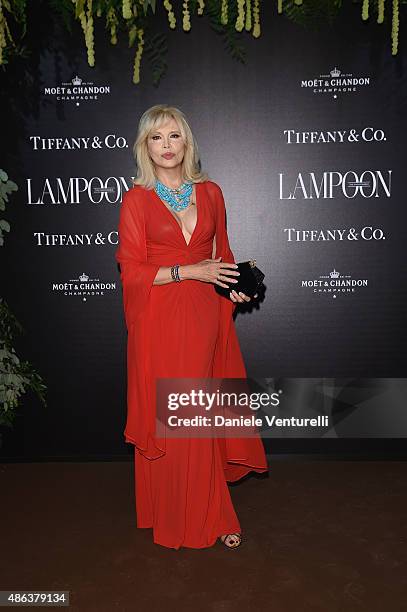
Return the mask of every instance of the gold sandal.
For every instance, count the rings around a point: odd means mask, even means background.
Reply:
[[[241,545],[242,539],[240,533],[234,533],[230,534],[224,535],[220,537],[221,542],[227,547],[230,548],[236,548]]]

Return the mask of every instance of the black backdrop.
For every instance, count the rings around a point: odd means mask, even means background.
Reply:
[[[168,30],[165,11],[158,6],[155,29],[168,32],[168,72],[157,89],[143,57],[140,85],[132,84],[132,54],[124,39],[112,48],[100,23],[95,30],[96,68],[88,68],[80,26],[69,36],[38,9],[30,17],[32,55],[26,64],[27,72],[10,69],[2,75],[3,167],[19,186],[5,215],[11,222],[11,234],[6,236],[3,294],[27,332],[16,344],[17,351],[35,365],[48,387],[46,410],[32,393],[27,396],[14,430],[5,435],[2,456],[19,458],[80,457],[123,457],[131,451],[123,439],[126,405],[125,330],[119,273],[114,257],[120,200],[135,173],[131,151],[140,114],[154,103],[170,103],[185,111],[199,145],[203,169],[222,187],[227,207],[230,243],[238,261],[254,256],[267,277],[259,306],[238,313],[236,324],[249,376],[276,379],[289,390],[291,377],[329,377],[341,388],[351,385],[359,390],[354,401],[347,396],[346,415],[360,413],[341,433],[344,439],[267,439],[268,452],[404,450],[407,425],[399,395],[395,406],[390,405],[391,395],[375,406],[374,425],[365,401],[389,388],[388,380],[380,386],[375,379],[401,379],[406,375],[405,279],[405,227],[404,180],[406,101],[404,18],[401,14],[399,55],[392,58],[389,28],[361,21],[358,7],[349,4],[334,28],[311,32],[275,14],[275,6],[263,6],[261,39],[243,36],[247,54],[246,66],[233,60],[224,49],[222,39],[208,27],[208,21],[194,17],[190,33]],[[97,97],[67,99],[72,88],[96,88]],[[374,380],[375,393],[361,393]]]

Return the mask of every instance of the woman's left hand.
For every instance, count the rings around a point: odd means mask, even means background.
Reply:
[[[251,301],[251,297],[246,295],[242,292],[238,293],[234,290],[233,289],[230,293],[230,297],[231,301],[240,303],[247,302]],[[254,298],[258,297],[258,295],[257,293],[253,296]]]

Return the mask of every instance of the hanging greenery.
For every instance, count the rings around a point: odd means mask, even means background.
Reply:
[[[166,70],[166,64],[163,55],[166,50],[165,39],[148,35],[148,26],[156,12],[156,0],[49,0],[48,5],[51,12],[58,15],[68,28],[72,18],[78,21],[83,32],[89,66],[95,66],[95,52],[94,29],[95,19],[104,18],[111,44],[117,44],[119,32],[124,31],[128,38],[129,47],[135,46],[133,73],[133,83],[139,84],[142,57],[145,51],[153,67],[154,82],[157,83]],[[261,8],[263,0],[183,0],[181,10],[175,10],[176,0],[163,0],[162,6],[166,10],[169,30],[174,30],[180,21],[183,31],[188,32],[192,29],[191,18],[195,13],[199,16],[208,15],[212,28],[225,36],[227,48],[235,58],[243,61],[244,51],[235,38],[244,31],[251,33],[254,38],[258,38],[267,25],[261,19]],[[12,53],[22,53],[24,49],[19,42],[23,39],[27,28],[27,0],[0,0],[0,65],[5,65]],[[314,22],[331,24],[342,7],[343,0],[274,0],[276,15],[283,14],[288,18],[304,25]],[[391,22],[391,50],[393,56],[398,53],[399,30],[399,12],[401,4],[406,4],[407,0],[354,0],[361,4],[361,18],[364,22],[374,16],[379,24],[383,24],[387,13]],[[19,33],[13,36],[12,30]]]
[[[7,303],[0,296],[0,427],[12,427],[21,403],[21,396],[29,390],[35,392],[43,405],[47,406],[45,395],[46,389],[42,378],[28,361],[19,359],[13,346],[16,336],[23,333],[23,328],[10,309]],[[0,447],[1,445],[1,432],[0,434]]]
[[[47,405],[45,395],[46,388],[41,377],[29,362],[20,360],[13,346],[14,341],[16,336],[24,331],[22,327],[3,298],[0,297],[0,428],[12,426],[21,400],[21,396],[29,390],[34,391],[45,407]],[[9,179],[7,173],[0,169],[0,211],[4,211],[9,200],[8,196],[18,189],[17,185]],[[0,246],[4,245],[4,231],[10,232],[10,224],[4,219],[0,219]],[[1,445],[1,428],[0,430],[0,447]]]

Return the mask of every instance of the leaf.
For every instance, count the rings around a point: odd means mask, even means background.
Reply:
[[[338,0],[334,1],[330,0],[313,0],[313,3],[307,2],[297,6],[293,0],[287,0],[283,2],[283,12],[287,18],[309,30],[318,31],[326,27],[327,23],[330,27],[338,15],[342,5],[342,1]]]
[[[166,56],[168,48],[166,35],[162,33],[158,33],[151,37],[146,36],[145,48],[144,52],[150,64],[153,80],[153,84],[157,86],[167,70],[168,64],[167,66]]]
[[[84,10],[85,0],[78,0],[77,5],[76,3],[75,17],[77,18],[81,15]]]
[[[151,6],[152,11],[155,15],[156,1],[157,0],[144,0],[143,4],[144,14],[146,15],[148,10],[148,6]]]
[[[209,16],[211,28],[224,39],[224,45],[231,55],[233,59],[240,61],[241,63],[245,63],[246,49],[240,41],[241,40],[240,35],[235,29],[235,25],[237,17],[237,3],[229,3],[228,18],[228,22],[225,26],[221,21],[221,16],[220,3],[216,0],[207,0],[205,7],[206,12]]]

